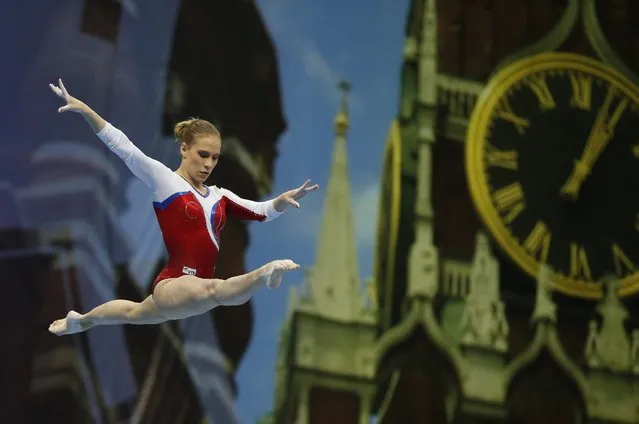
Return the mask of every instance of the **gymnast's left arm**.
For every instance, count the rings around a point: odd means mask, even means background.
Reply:
[[[303,185],[295,189],[287,191],[275,198],[265,201],[259,202],[243,199],[227,189],[221,189],[222,193],[227,199],[227,210],[234,216],[239,219],[246,220],[253,220],[267,222],[279,217],[286,209],[290,205],[300,208],[300,205],[298,201],[309,193],[320,188],[317,184],[310,186],[311,181],[307,180]]]

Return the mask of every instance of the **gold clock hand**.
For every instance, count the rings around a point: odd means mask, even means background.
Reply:
[[[577,198],[581,187],[585,179],[589,174],[593,166],[614,135],[614,130],[621,116],[627,105],[628,100],[624,98],[617,106],[611,117],[609,113],[610,105],[615,94],[615,90],[610,89],[596,119],[585,147],[580,159],[575,162],[575,167],[560,191],[563,196],[573,199]]]
[[[606,132],[604,128],[599,127],[592,132],[590,137],[580,159],[575,161],[575,165],[572,172],[561,189],[561,194],[568,198],[577,199],[579,191],[585,179],[591,170],[592,166],[611,138],[609,133]]]

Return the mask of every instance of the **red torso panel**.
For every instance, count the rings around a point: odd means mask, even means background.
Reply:
[[[240,219],[264,221],[269,217],[268,211],[263,207],[265,202],[252,202],[239,198],[227,190],[214,187],[210,187],[208,193],[204,196],[189,187],[189,191],[181,191],[171,195],[162,202],[154,202],[154,208],[163,236],[169,258],[167,263],[155,280],[154,285],[165,278],[173,278],[187,274],[205,278],[213,278],[220,244],[220,233],[226,222],[227,212]]]

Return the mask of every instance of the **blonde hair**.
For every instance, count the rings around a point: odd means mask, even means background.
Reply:
[[[197,118],[192,118],[176,123],[174,127],[174,135],[177,143],[185,143],[188,147],[193,143],[194,139],[198,136],[212,135],[221,138],[221,135],[219,131],[211,122]]]

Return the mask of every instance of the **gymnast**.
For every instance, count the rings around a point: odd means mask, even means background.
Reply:
[[[299,265],[290,260],[275,260],[245,274],[225,279],[213,278],[220,244],[220,233],[229,214],[240,219],[267,222],[280,216],[288,206],[300,207],[299,200],[307,194],[318,189],[317,184],[311,186],[309,179],[301,187],[285,192],[271,200],[259,202],[243,199],[226,189],[204,184],[218,162],[221,149],[221,135],[212,123],[199,119],[191,119],[177,123],[173,129],[181,156],[181,165],[174,172],[158,161],[148,157],[128,139],[123,132],[107,122],[83,102],[71,96],[60,78],[57,85],[49,84],[53,92],[67,103],[58,109],[59,113],[70,111],[81,114],[98,137],[110,150],[121,158],[132,173],[146,184],[152,191],[154,209],[168,254],[168,262],[153,282],[152,294],[139,303],[122,299],[111,300],[95,307],[84,315],[72,310],[64,318],[54,321],[49,327],[50,332],[57,335],[66,335],[85,331],[94,326],[127,324],[144,325],[181,319],[207,312],[220,305],[238,305],[247,302],[259,287],[278,288],[285,272],[297,269]]]

